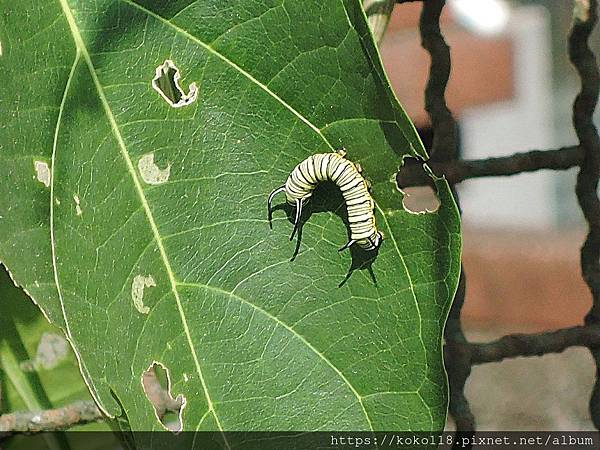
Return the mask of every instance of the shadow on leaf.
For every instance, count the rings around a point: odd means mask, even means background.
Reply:
[[[291,261],[294,261],[299,253],[303,232],[303,227],[310,219],[313,214],[324,212],[332,212],[338,216],[344,222],[347,232],[347,241],[350,240],[351,233],[346,206],[340,190],[333,182],[322,182],[316,188],[309,201],[304,204],[298,227],[296,234],[296,246]],[[352,275],[355,270],[367,270],[374,284],[378,284],[373,270],[372,265],[378,254],[378,250],[367,251],[354,244],[349,249],[351,256],[351,264],[345,277],[340,283],[338,287],[345,285]],[[290,235],[294,226],[295,214],[295,207],[285,202],[277,204],[273,207],[273,211],[284,210],[291,225]]]

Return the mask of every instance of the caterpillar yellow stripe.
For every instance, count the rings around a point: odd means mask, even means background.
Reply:
[[[296,207],[294,227],[290,240],[292,239],[298,228],[303,205],[309,200],[318,183],[324,181],[332,181],[340,188],[346,204],[351,235],[349,242],[339,250],[344,250],[355,244],[366,250],[375,250],[380,246],[383,239],[383,234],[377,230],[374,213],[374,202],[370,194],[368,183],[362,175],[360,166],[350,161],[345,158],[346,152],[341,150],[336,152],[316,154],[309,157],[296,166],[291,173],[284,185],[272,191],[268,199],[268,212],[270,221],[271,216],[273,199],[279,192],[284,192],[288,203]]]

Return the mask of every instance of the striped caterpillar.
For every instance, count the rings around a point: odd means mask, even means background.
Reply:
[[[376,227],[374,213],[374,202],[369,192],[370,186],[361,173],[362,169],[359,165],[345,159],[346,152],[342,150],[336,152],[316,154],[309,157],[296,166],[289,176],[285,184],[271,192],[268,199],[268,213],[270,221],[272,210],[272,200],[279,192],[284,192],[288,203],[296,208],[294,226],[290,239],[291,241],[298,228],[303,205],[308,201],[317,185],[320,181],[332,181],[340,188],[346,204],[351,235],[349,242],[338,250],[343,251],[355,243],[364,250],[374,250],[379,247],[383,239],[383,235]]]

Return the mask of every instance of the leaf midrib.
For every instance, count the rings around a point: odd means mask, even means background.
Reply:
[[[174,296],[188,343],[203,389],[207,403],[208,410],[212,412],[219,430],[224,431],[213,405],[192,339],[188,324],[176,286],[175,278],[160,235],[141,185],[115,118],[111,110],[96,72],[71,10],[66,0],[59,0],[69,26],[75,44],[85,61],[112,129],[137,191],[138,195],[143,206],[164,264],[171,286],[171,290]]]
[[[348,387],[356,398],[358,403],[364,414],[371,431],[375,431],[374,430],[371,420],[362,401],[364,397],[358,393],[354,387],[342,372],[322,353],[315,347],[303,336],[286,323],[259,306],[240,296],[231,291],[226,290],[213,285],[208,285],[200,283],[196,283],[176,282],[178,286],[203,289],[227,296],[249,306],[275,323],[283,328],[297,338],[309,349],[336,373]]]

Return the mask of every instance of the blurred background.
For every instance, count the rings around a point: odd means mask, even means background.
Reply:
[[[464,262],[467,279],[467,295],[462,317],[467,337],[473,341],[486,341],[513,332],[534,332],[580,324],[590,305],[591,297],[580,275],[579,248],[585,237],[586,227],[576,201],[574,186],[577,169],[566,171],[542,171],[510,177],[467,180],[458,186],[463,215],[464,245]],[[537,149],[542,150],[577,144],[571,121],[571,106],[579,87],[578,78],[567,57],[566,40],[572,17],[572,2],[561,0],[449,0],[442,21],[442,31],[451,49],[452,71],[447,93],[448,103],[458,122],[461,154],[464,159],[478,159]],[[573,347],[561,354],[534,358],[522,358],[475,367],[467,384],[466,392],[480,430],[593,430],[587,407],[595,372],[589,351]],[[421,4],[416,2],[396,6],[381,48],[384,64],[399,99],[417,126],[426,146],[431,140],[430,124],[424,108],[423,95],[429,67],[429,55],[421,48],[418,27]],[[597,32],[591,39],[596,55],[600,55],[600,37]],[[600,122],[597,109],[596,124]]]

